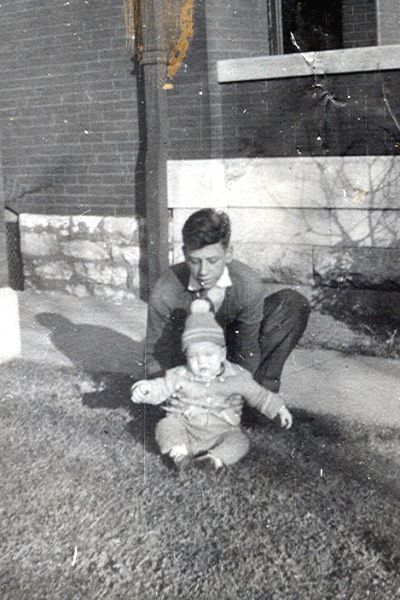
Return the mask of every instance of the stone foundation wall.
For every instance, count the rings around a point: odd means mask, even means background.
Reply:
[[[23,256],[25,287],[40,290],[52,290],[65,292],[81,297],[91,295],[101,296],[117,302],[138,295],[140,283],[140,244],[142,223],[137,217],[66,216],[21,214],[20,219],[21,251]]]

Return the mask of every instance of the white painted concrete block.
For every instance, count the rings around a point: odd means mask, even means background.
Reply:
[[[21,352],[21,347],[20,328],[18,302],[17,292],[7,287],[0,289],[0,363],[18,357]]]
[[[231,220],[232,230],[232,242],[242,242],[264,244],[330,245],[331,233],[329,210],[291,209],[276,209],[230,208],[228,212]]]
[[[188,206],[199,209],[209,207],[218,208],[222,209],[226,207],[225,184],[224,165],[222,160],[206,159],[204,160],[190,160],[168,161],[168,204],[169,208],[183,208]]]
[[[184,161],[172,161],[168,163],[169,181],[168,206],[172,209],[196,209],[210,207],[223,209],[227,207],[256,208],[341,208],[354,210],[399,208],[398,191],[400,187],[400,157],[389,156],[345,157],[245,158]]]

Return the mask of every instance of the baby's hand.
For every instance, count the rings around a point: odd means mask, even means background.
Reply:
[[[131,389],[131,396],[132,402],[137,403],[151,403],[150,400],[151,386],[149,382],[145,381],[139,381],[134,384]]]
[[[243,397],[239,394],[231,394],[228,398],[228,404],[230,408],[236,411],[240,411],[243,405]]]
[[[285,428],[286,429],[290,429],[292,425],[293,421],[293,418],[290,412],[286,407],[287,406],[282,406],[278,412],[280,419],[281,423],[281,427]]]

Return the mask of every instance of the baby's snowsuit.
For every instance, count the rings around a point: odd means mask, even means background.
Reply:
[[[254,381],[250,373],[236,364],[224,360],[222,373],[213,380],[205,382],[191,373],[186,365],[167,370],[164,377],[148,381],[152,388],[150,392],[152,404],[160,404],[174,394],[178,394],[189,402],[184,411],[178,414],[172,413],[161,420],[156,427],[156,438],[162,454],[168,453],[174,445],[183,445],[188,449],[189,455],[194,456],[207,451],[227,465],[234,464],[248,452],[249,444],[247,436],[240,427],[242,406],[233,408],[229,400],[231,395],[240,396],[251,406],[257,409],[272,420],[284,404],[279,396],[268,391]]]

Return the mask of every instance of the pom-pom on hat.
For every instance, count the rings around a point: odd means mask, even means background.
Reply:
[[[182,348],[185,352],[189,344],[200,342],[212,342],[222,347],[225,347],[225,338],[223,330],[216,321],[214,315],[210,310],[210,303],[205,299],[195,299],[190,306],[190,313],[186,321],[184,331],[182,337]]]

